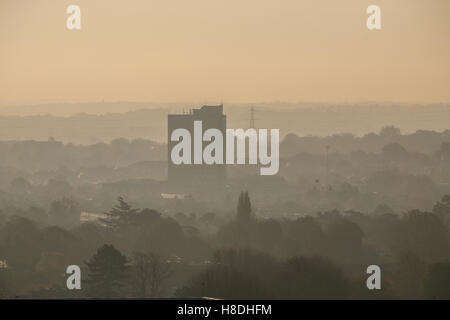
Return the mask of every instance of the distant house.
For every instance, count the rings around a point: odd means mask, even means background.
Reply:
[[[99,222],[99,219],[103,219],[107,218],[106,214],[102,213],[96,213],[82,212],[80,215],[80,222]]]
[[[186,194],[179,194],[165,193],[161,193],[161,198],[164,199],[186,199],[190,197],[190,195]]]
[[[0,269],[7,269],[8,267],[6,260],[0,260]]]

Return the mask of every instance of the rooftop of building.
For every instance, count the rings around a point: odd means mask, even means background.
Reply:
[[[204,113],[211,114],[223,114],[223,104],[219,104],[221,105],[204,105],[200,108],[192,109],[190,109],[188,113],[183,112],[182,114],[170,114],[170,116],[175,115],[193,115],[206,114]]]

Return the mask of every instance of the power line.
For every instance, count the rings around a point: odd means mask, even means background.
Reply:
[[[255,128],[255,119],[256,121],[255,114],[255,110],[253,106],[251,106],[250,111],[249,127],[251,128]]]

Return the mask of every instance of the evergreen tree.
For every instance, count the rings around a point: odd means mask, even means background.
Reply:
[[[247,191],[245,191],[240,194],[237,207],[237,220],[238,222],[247,223],[253,220],[250,198]]]
[[[89,278],[87,281],[89,295],[94,297],[109,298],[118,296],[118,289],[123,286],[124,282],[128,275],[128,271],[127,258],[122,254],[112,245],[107,245],[105,244],[97,250],[96,254],[94,254],[88,262],[85,262],[89,270]]]
[[[134,214],[137,214],[138,210],[131,207],[128,203],[124,201],[123,197],[120,196],[117,198],[118,204],[112,208],[109,212],[105,213],[106,217],[99,220],[108,227],[113,229],[117,229],[125,225],[129,225],[130,221]]]

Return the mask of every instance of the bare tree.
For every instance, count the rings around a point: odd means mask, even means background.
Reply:
[[[133,265],[133,274],[137,291],[140,297],[158,297],[162,292],[162,283],[170,276],[170,266],[168,262],[163,261],[159,255],[152,253],[144,253],[138,252],[134,254]]]

